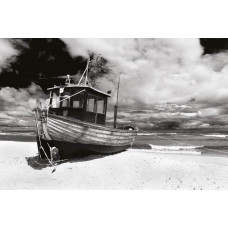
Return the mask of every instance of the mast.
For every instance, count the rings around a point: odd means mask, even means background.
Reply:
[[[117,118],[118,104],[119,91],[120,79],[120,75],[119,78],[118,83],[117,98],[116,105],[114,107],[114,128],[118,127],[117,126]]]

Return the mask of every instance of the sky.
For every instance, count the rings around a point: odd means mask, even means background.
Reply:
[[[6,39],[0,39],[0,70],[1,68],[1,67],[5,67],[6,64],[7,66],[7,62],[8,58],[9,58],[14,55],[17,55],[17,50],[13,48],[13,47],[10,42]]]
[[[86,63],[86,59],[90,55],[96,56],[100,55],[107,60],[112,70],[112,76],[100,78],[98,86],[101,90],[112,90],[112,97],[109,102],[111,111],[116,101],[116,91],[118,78],[120,77],[119,112],[119,122],[132,122],[144,128],[150,128],[176,126],[184,128],[226,127],[228,123],[227,117],[228,111],[227,101],[228,97],[228,53],[226,49],[227,40],[223,46],[217,39],[166,39],[62,39],[58,41],[62,45],[60,51],[64,50],[64,54],[58,55],[56,46],[50,47],[50,40],[43,44],[42,52],[31,41],[0,39],[0,103],[1,107],[0,118],[14,119],[20,116],[30,116],[36,98],[45,99],[45,90],[42,84],[37,80],[38,76],[43,77],[54,77],[50,72],[54,72],[56,76],[64,74],[68,70],[59,69],[55,72],[56,67],[42,68],[44,64],[58,62],[58,67],[61,66],[61,58],[65,68],[70,70],[69,74],[80,74]],[[38,61],[31,62],[32,53],[38,53]],[[110,112],[107,120],[112,122],[112,113]],[[27,58],[22,58],[24,53],[30,53]],[[21,67],[23,62],[28,63],[26,67]],[[37,72],[30,71],[26,69],[33,69],[37,68]],[[79,63],[79,68],[74,68],[74,64]],[[44,55],[47,61],[40,61]],[[27,80],[24,85],[19,84],[23,81]],[[46,68],[50,70],[47,74]],[[39,62],[40,67],[36,66]],[[71,65],[67,64],[72,61]]]

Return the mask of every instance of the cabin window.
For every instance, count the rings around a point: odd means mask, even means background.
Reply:
[[[62,104],[62,107],[70,107],[70,92],[65,92],[63,96],[61,96],[62,103],[61,101]]]
[[[60,105],[59,101],[59,97],[57,93],[55,92],[53,92],[52,95],[52,105],[51,103],[52,106],[50,107],[55,108],[59,108],[59,103]]]
[[[95,96],[94,96],[90,94],[88,94],[87,103],[87,105],[86,110],[90,112],[95,112],[95,100],[96,102]]]
[[[66,100],[63,100],[62,103],[62,107],[69,107],[70,105],[70,98],[66,99],[68,97],[66,96],[65,96],[62,98]]]
[[[104,108],[105,101],[104,103],[104,98],[102,98],[98,97],[97,100],[97,113],[99,113],[104,114],[105,112],[105,106]]]
[[[82,95],[83,93],[82,94],[74,96],[73,99],[73,108],[83,108],[84,102],[84,95]]]

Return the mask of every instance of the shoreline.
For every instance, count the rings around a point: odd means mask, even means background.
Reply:
[[[48,166],[41,166],[35,162],[38,155],[37,146],[35,142],[0,141],[0,189],[92,189],[108,189],[112,190],[117,189],[186,189],[198,190],[205,189],[228,189],[228,157],[190,155],[188,154],[165,154],[153,153],[138,149],[129,149],[123,152],[112,155],[91,155],[70,160],[57,165],[56,171],[52,173],[53,168]]]
[[[27,132],[19,135],[15,133],[13,134],[3,133],[3,131],[1,135],[0,133],[0,142],[4,141],[15,142],[32,142],[36,143],[36,139],[35,132]],[[137,137],[131,148],[132,149],[137,150],[135,149],[144,150],[151,150],[151,152],[156,153],[152,151],[152,147],[155,146],[161,146],[164,153],[165,151],[166,144],[168,147],[174,147],[177,145],[167,145],[168,140],[169,139],[160,141],[159,144],[147,143],[147,139],[144,139],[144,137],[140,135],[141,136],[137,136]],[[221,146],[219,150],[215,147],[214,149],[213,146],[205,146],[193,145],[197,152],[201,152],[202,157],[203,156],[220,157],[228,157],[227,146]],[[184,148],[179,148],[179,153],[177,147],[177,152],[173,154],[185,154],[181,151],[186,149]],[[179,146],[181,147],[183,144],[181,141]],[[188,147],[187,142],[185,147]]]

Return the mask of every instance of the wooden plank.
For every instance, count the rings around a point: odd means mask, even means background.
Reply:
[[[75,142],[88,143],[97,144],[112,145],[119,144],[124,145],[129,144],[134,141],[130,138],[123,140],[124,139],[114,138],[110,138],[108,139],[100,137],[92,136],[85,133],[85,134],[82,133],[76,134],[70,129],[63,128],[55,126],[51,126],[49,130],[49,133],[52,139],[55,140],[66,141],[71,142]]]
[[[85,134],[97,137],[101,137],[109,139],[113,139],[119,137],[117,138],[125,140],[133,137],[131,136],[133,135],[124,135],[119,136],[101,133],[102,132],[94,132],[92,129],[88,128],[85,129],[85,126],[82,130],[82,128],[78,128],[75,126],[68,125],[68,127],[64,122],[63,124],[58,122],[52,121],[50,121],[49,126],[53,126],[55,127],[59,126],[64,129],[69,129],[74,133],[79,134],[77,133],[84,134]]]
[[[48,121],[52,121],[52,122],[65,124],[68,128],[69,127],[73,125],[76,128],[80,128],[84,129],[86,125],[87,126],[91,128],[88,129],[97,133],[110,134],[118,136],[136,136],[137,132],[138,131],[121,130],[105,128],[100,129],[98,128],[97,130],[96,126],[90,124],[85,122],[80,121],[76,122],[70,122],[64,119],[60,120],[62,119],[49,118]]]

